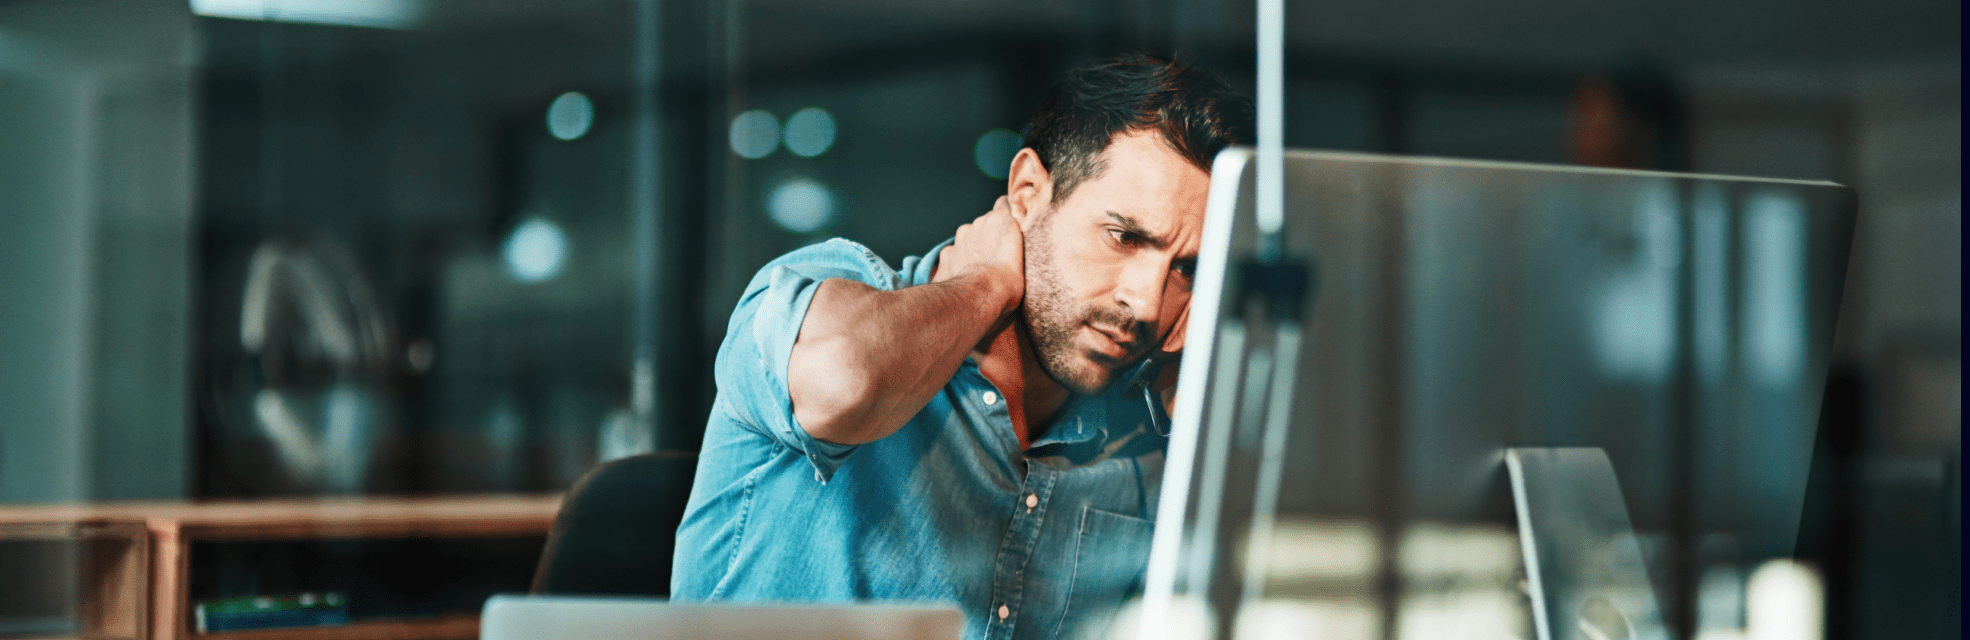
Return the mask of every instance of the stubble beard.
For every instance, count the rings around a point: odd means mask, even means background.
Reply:
[[[1118,362],[1104,365],[1102,354],[1085,353],[1073,343],[1079,329],[1092,321],[1133,333],[1137,339],[1137,351],[1146,341],[1133,318],[1120,309],[1108,309],[1073,303],[1062,285],[1063,281],[1053,257],[1050,234],[1043,219],[1024,238],[1026,288],[1019,314],[1043,372],[1056,383],[1077,394],[1092,395],[1103,393],[1113,383],[1116,371],[1141,359],[1142,353],[1131,353]]]

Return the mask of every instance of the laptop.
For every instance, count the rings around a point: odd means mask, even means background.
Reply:
[[[797,605],[780,604],[768,605],[721,603],[671,603],[661,599],[624,597],[577,597],[500,595],[488,599],[481,617],[480,640],[750,640],[769,637],[778,640],[958,640],[965,624],[960,611],[950,607],[885,604]]]

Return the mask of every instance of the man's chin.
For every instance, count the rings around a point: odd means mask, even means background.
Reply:
[[[1107,391],[1112,385],[1117,376],[1116,371],[1126,367],[1126,362],[1112,368],[1100,362],[1106,358],[1078,358],[1066,367],[1042,366],[1043,370],[1053,381],[1072,392],[1081,395],[1098,395]],[[1058,368],[1068,369],[1066,371],[1056,370]]]

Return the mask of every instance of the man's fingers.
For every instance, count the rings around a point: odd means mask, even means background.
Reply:
[[[972,273],[984,273],[1009,286],[1003,287],[1009,292],[1023,296],[1023,235],[1018,221],[1013,217],[1009,199],[1001,195],[995,200],[992,209],[956,229],[954,242],[940,257],[939,273],[950,278]]]

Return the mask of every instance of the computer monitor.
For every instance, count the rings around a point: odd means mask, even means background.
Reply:
[[[1254,214],[1254,151],[1235,147],[1217,157],[1157,526],[1140,621],[1162,635],[1190,629],[1223,638],[1276,633],[1349,637],[1652,637],[1744,625],[1746,575],[1765,561],[1794,556],[1824,381],[1855,214],[1853,192],[1833,183],[1290,150],[1285,155],[1285,213],[1277,236],[1262,234]],[[1530,530],[1594,532],[1604,542],[1529,573],[1521,539]],[[1642,586],[1612,612],[1587,587]],[[1513,449],[1529,455],[1531,476],[1515,487],[1505,459]],[[1535,623],[1533,601],[1555,605]],[[1557,549],[1550,534],[1533,560]],[[1520,506],[1532,486],[1532,522]],[[1626,629],[1590,628],[1611,618]]]

